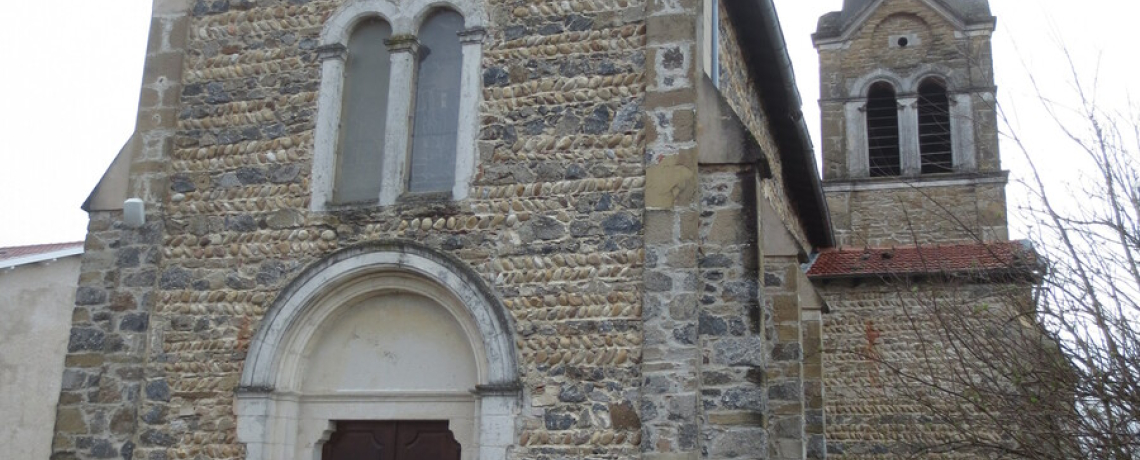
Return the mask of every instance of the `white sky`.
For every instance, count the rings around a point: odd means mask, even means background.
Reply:
[[[110,2],[83,0],[17,2],[6,6],[7,22],[0,30],[0,60],[5,68],[0,73],[0,86],[6,93],[0,116],[0,246],[83,240],[87,215],[78,209],[133,129],[150,16],[149,0],[121,0]],[[1056,125],[1045,116],[1026,77],[1032,72],[1049,98],[1072,102],[1074,86],[1062,53],[1063,43],[1075,57],[1081,76],[1099,76],[1099,101],[1105,104],[1127,104],[1129,76],[1135,75],[1133,34],[1140,11],[1140,2],[1121,0],[990,0],[999,24],[994,49],[1000,102],[1014,116],[1019,134],[1032,140],[1033,155],[1039,166],[1054,173],[1052,181],[1075,180],[1072,152],[1058,136]],[[809,38],[820,15],[840,8],[843,0],[776,0],[796,71],[808,123],[818,144],[818,58]],[[1024,161],[1013,147],[1006,145],[1002,147],[1005,167],[1014,171],[1015,178],[1024,173]],[[1010,191],[1011,220],[1017,229],[1016,205],[1024,201],[1022,192],[1012,185]]]

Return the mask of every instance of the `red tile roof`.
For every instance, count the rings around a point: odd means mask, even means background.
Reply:
[[[941,274],[1002,271],[1009,270],[1029,272],[1035,264],[1036,256],[1028,242],[1016,241],[949,245],[911,246],[892,248],[834,249],[820,253],[806,274],[812,278],[840,278],[924,274]]]
[[[55,252],[76,249],[82,249],[84,245],[83,241],[66,243],[48,244],[0,248],[0,263],[11,260],[22,258],[48,254]]]

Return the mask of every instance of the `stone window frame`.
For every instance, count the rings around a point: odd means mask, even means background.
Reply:
[[[459,34],[462,50],[461,98],[458,106],[459,118],[455,167],[455,183],[447,197],[435,196],[429,198],[464,200],[470,195],[470,184],[475,172],[478,108],[482,93],[481,71],[486,19],[485,5],[480,0],[411,0],[397,5],[387,0],[350,0],[330,16],[320,36],[317,54],[321,64],[321,75],[314,137],[310,210],[320,212],[361,205],[342,205],[333,203],[338,147],[344,92],[345,64],[348,40],[356,25],[367,18],[379,18],[392,26],[392,38],[388,43],[391,54],[390,82],[385,140],[380,193],[375,202],[363,206],[389,206],[395,204],[407,195],[407,173],[410,163],[418,48],[416,36],[419,26],[432,12],[442,8],[452,9],[464,17],[466,29]]]
[[[468,442],[463,447],[465,460],[502,460],[516,443],[516,425],[522,393],[514,334],[508,310],[477,275],[454,258],[411,242],[394,241],[367,244],[339,251],[314,264],[284,288],[259,325],[249,347],[235,399],[237,438],[246,448],[246,460],[306,460],[319,458],[323,445],[334,432],[336,419],[367,420],[425,420],[474,421],[455,434]],[[354,299],[389,292],[409,293],[433,299],[455,317],[468,336],[476,361],[478,384],[470,393],[385,391],[306,395],[302,389],[303,349],[322,331],[325,324]],[[306,403],[321,405],[318,419],[302,419]]]
[[[887,83],[895,88],[900,111],[899,118],[900,154],[903,174],[891,178],[913,178],[924,176],[971,173],[977,171],[977,156],[973,117],[972,93],[959,89],[969,87],[951,78],[953,74],[945,69],[929,67],[920,70],[905,78],[886,70],[879,70],[863,76],[850,85],[850,92],[844,107],[847,142],[847,164],[849,176],[854,179],[870,179],[866,110],[869,92],[876,83]],[[950,114],[954,172],[922,175],[918,121],[918,89],[922,82],[930,78],[939,79],[945,84],[950,101]]]

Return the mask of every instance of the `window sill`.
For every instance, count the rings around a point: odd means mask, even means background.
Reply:
[[[406,192],[399,197],[397,201],[398,204],[415,204],[428,203],[449,202],[453,201],[453,195],[451,191],[440,191],[438,192]]]

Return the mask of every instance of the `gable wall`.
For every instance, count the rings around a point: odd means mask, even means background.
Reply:
[[[85,301],[72,329],[100,340],[74,344],[68,367],[87,379],[63,393],[60,411],[75,411],[87,424],[57,428],[54,458],[244,458],[243,447],[236,441],[233,399],[248,342],[277,294],[303,267],[334,251],[365,241],[403,237],[455,255],[484,277],[512,311],[522,366],[524,414],[517,433],[517,457],[597,455],[604,458],[636,455],[641,435],[637,411],[630,403],[639,392],[644,162],[642,103],[645,90],[645,3],[639,0],[487,3],[488,35],[484,50],[477,175],[468,201],[317,214],[308,211],[313,132],[320,68],[315,49],[323,22],[343,1],[265,1],[251,2],[173,2],[182,26],[152,31],[152,44],[185,43],[177,78],[171,135],[154,143],[162,158],[132,170],[132,179],[154,177],[146,229],[122,229],[118,214],[95,215],[89,240],[101,246],[84,259]],[[149,311],[149,324],[144,331],[120,331],[123,309]],[[555,94],[536,89],[547,84],[573,89]],[[116,265],[128,249],[136,257],[127,266]]]

